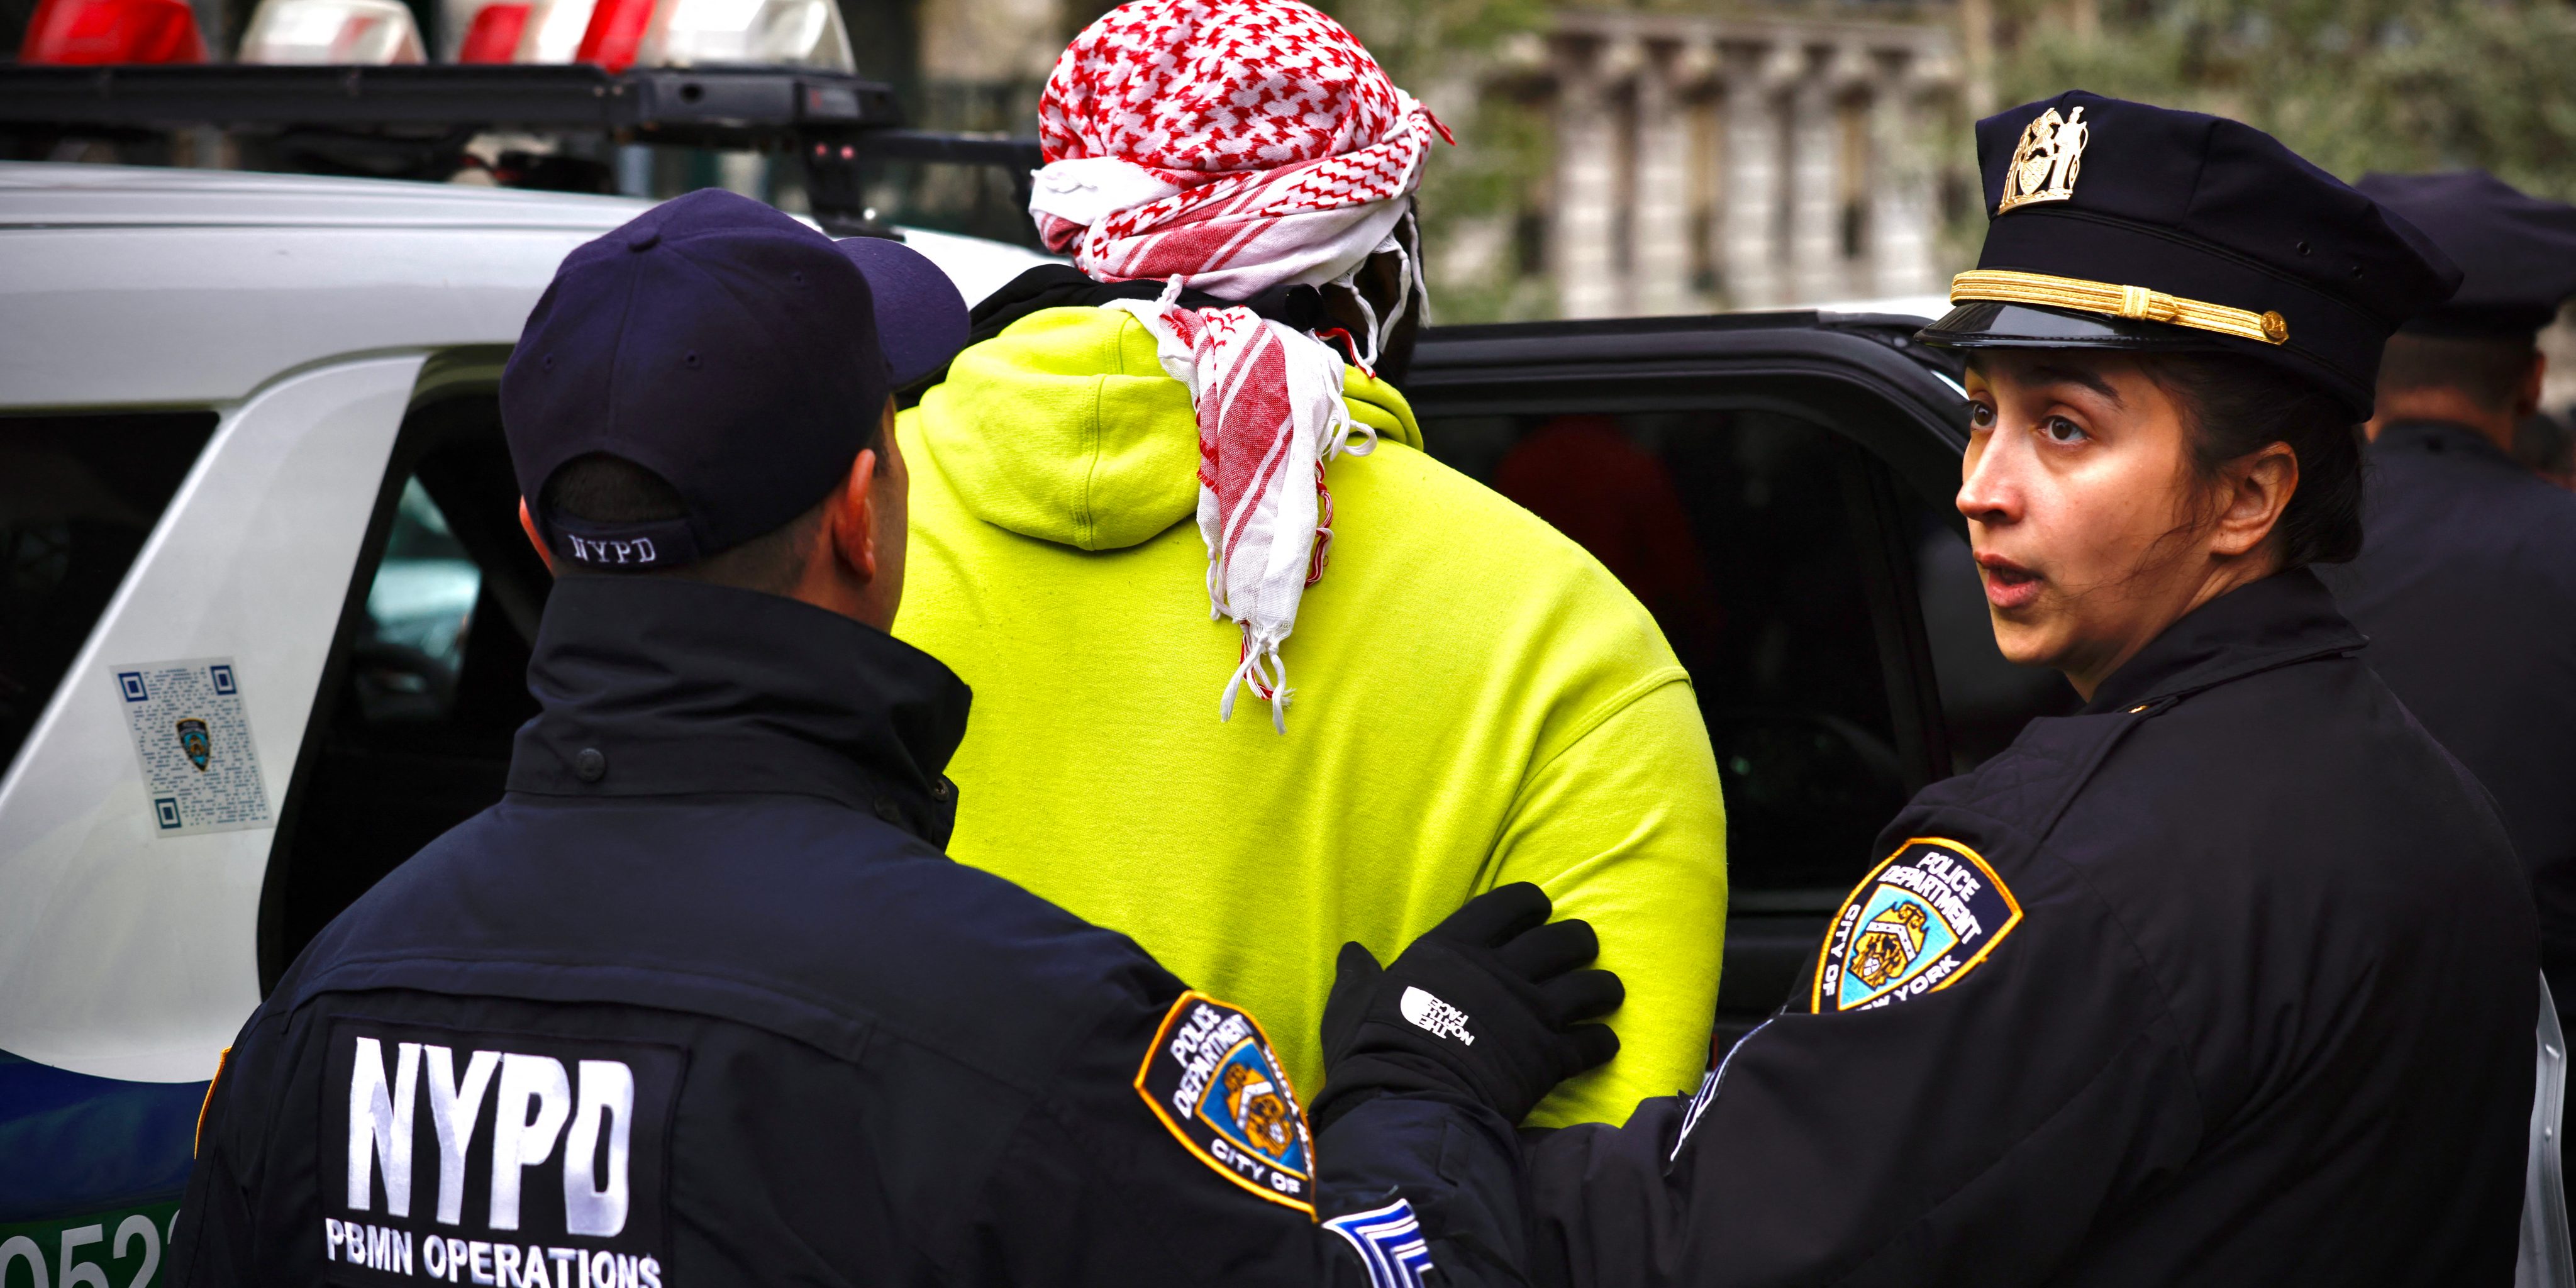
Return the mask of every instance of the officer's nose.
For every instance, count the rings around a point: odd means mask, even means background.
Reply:
[[[2016,477],[2016,455],[2003,441],[2004,431],[1977,433],[1971,441],[1963,461],[1963,482],[1953,501],[1958,511],[1971,522],[1995,527],[2016,522],[2022,517],[2022,492]]]

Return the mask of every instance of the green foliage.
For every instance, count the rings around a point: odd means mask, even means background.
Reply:
[[[1544,29],[1552,6],[1542,0],[1328,0],[1316,5],[1356,34],[1396,80],[1419,94],[1419,86],[1452,77],[1460,68],[1490,64],[1500,46],[1512,36]]]
[[[2419,171],[2479,166],[2536,195],[2576,200],[2576,7],[2559,0],[2177,0],[2102,8],[2098,35],[2085,34],[2061,4],[2004,1],[1999,16],[2008,30],[1997,68],[2000,103],[2028,101],[2070,87],[2228,115],[2265,128],[2308,159],[2349,180],[2368,170]]]
[[[1460,146],[1436,152],[1420,193],[1428,274],[1437,322],[1466,323],[1554,317],[1556,310],[1552,280],[1526,271],[1525,256],[1536,248],[1523,244],[1541,235],[1543,226],[1532,222],[1541,204],[1540,188],[1552,170],[1555,141],[1546,107],[1502,94],[1486,94],[1476,104],[1464,127],[1453,124]],[[1465,263],[1455,247],[1471,237],[1487,250],[1477,263]]]
[[[1516,42],[1525,43],[1547,28],[1552,5],[1543,0],[1329,0],[1318,5],[1352,29],[1399,84],[1425,102],[1456,136],[1458,146],[1434,146],[1419,196],[1428,271],[1438,321],[1456,323],[1551,316],[1554,308],[1548,283],[1520,272],[1516,222],[1522,211],[1533,208],[1552,163],[1553,141],[1545,106],[1518,97],[1507,68]],[[1490,251],[1467,264],[1455,250],[1464,244]]]

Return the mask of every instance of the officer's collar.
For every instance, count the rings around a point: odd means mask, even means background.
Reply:
[[[2478,429],[2461,423],[2434,419],[2411,419],[2392,422],[2382,427],[2372,445],[2382,451],[2407,449],[2434,452],[2456,452],[2513,465],[2512,457]]]
[[[2302,567],[2257,581],[2217,597],[2176,621],[2104,681],[2082,714],[2124,710],[2165,698],[2181,696],[2276,667],[2361,649],[2367,641],[2338,610],[2330,593],[2312,571]]]
[[[871,627],[785,597],[668,578],[579,577],[560,579],[552,589],[529,670],[529,684],[544,710],[518,734],[508,785],[513,792],[566,796],[621,796],[751,792],[819,795],[876,814],[938,845],[953,825],[956,793],[940,774],[964,733],[971,694],[939,661]]]

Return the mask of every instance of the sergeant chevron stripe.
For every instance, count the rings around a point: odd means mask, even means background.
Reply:
[[[1388,1205],[1368,1211],[1344,1215],[1322,1223],[1350,1243],[1368,1270],[1373,1288],[1423,1288],[1425,1275],[1435,1268],[1409,1201],[1399,1198]]]

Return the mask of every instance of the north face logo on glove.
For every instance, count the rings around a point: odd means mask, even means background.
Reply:
[[[1436,1036],[1453,1037],[1465,1045],[1472,1046],[1476,1038],[1467,1027],[1469,1018],[1466,1013],[1418,987],[1408,986],[1400,998],[1399,1009],[1407,1021]]]

